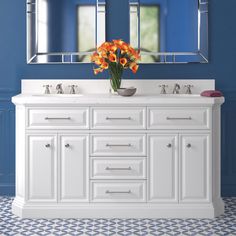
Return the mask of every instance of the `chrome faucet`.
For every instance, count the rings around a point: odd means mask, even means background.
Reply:
[[[179,94],[180,86],[180,85],[176,83],[174,86],[173,93],[174,94]]]
[[[56,86],[57,94],[63,94],[64,93],[61,82],[60,84],[57,84]]]

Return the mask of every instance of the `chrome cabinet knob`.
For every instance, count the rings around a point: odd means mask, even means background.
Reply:
[[[48,148],[52,145],[49,144],[46,144],[45,147]]]
[[[170,143],[166,145],[168,146],[166,147],[171,148],[172,146],[172,144]]]
[[[187,148],[190,148],[191,146],[190,142],[188,145],[187,143]]]
[[[68,148],[71,146],[68,144],[66,144],[65,147]]]

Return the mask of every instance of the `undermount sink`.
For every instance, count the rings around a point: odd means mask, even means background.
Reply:
[[[190,98],[201,97],[201,95],[199,94],[160,94],[154,95],[149,94],[151,95],[146,95],[146,96],[151,98],[151,97],[155,96],[153,97],[171,98]],[[84,94],[34,94],[31,96],[35,97],[39,97],[44,98],[42,97],[59,98],[76,98],[84,96]],[[114,98],[120,98],[121,96],[114,95]]]
[[[50,97],[65,98],[74,98],[83,96],[83,94],[34,94],[31,96],[38,97]]]
[[[180,97],[199,97],[202,95],[198,94],[159,94],[159,96],[164,97],[173,97],[175,98]]]

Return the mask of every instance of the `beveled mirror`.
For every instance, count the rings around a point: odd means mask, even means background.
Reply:
[[[105,26],[106,4],[106,0],[27,0],[27,61],[29,64],[48,63],[73,63],[90,62],[89,57],[99,44],[105,41]]]
[[[130,16],[130,44],[141,51],[142,58],[141,63],[208,63],[208,0],[129,0]]]

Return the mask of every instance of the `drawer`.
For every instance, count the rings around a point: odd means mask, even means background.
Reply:
[[[186,107],[174,108],[163,108],[159,107],[157,108],[148,108],[148,129],[209,129],[210,127],[210,109],[208,108],[190,108]]]
[[[109,135],[111,134],[93,134],[95,135],[91,135],[90,150],[91,155],[94,156],[146,156],[146,135],[144,134],[135,134],[131,135],[119,134]]]
[[[101,108],[91,108],[91,128],[94,129],[145,129],[146,127],[146,109],[144,108],[136,108],[132,107],[122,108],[121,107],[103,108],[99,107]]]
[[[115,159],[99,158],[95,158],[91,160],[91,178],[96,179],[142,179],[146,178],[146,159],[142,158],[136,159]]]
[[[92,181],[91,184],[91,201],[94,202],[145,202],[146,200],[146,185],[145,181],[123,181],[125,182],[118,181],[120,182],[110,181],[105,182],[103,181]]]
[[[86,108],[43,108],[39,109],[32,108],[28,109],[28,120],[27,124],[28,128],[37,129],[44,129],[42,128],[49,129],[53,129],[57,128],[64,129],[88,129],[89,125],[88,120],[89,120],[88,115],[89,110]]]

